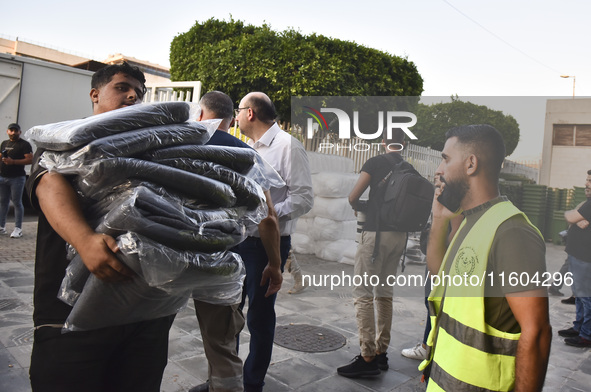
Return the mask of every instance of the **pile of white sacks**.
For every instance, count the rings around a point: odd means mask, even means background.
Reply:
[[[320,259],[353,265],[357,246],[356,240],[358,223],[354,211],[348,201],[348,196],[360,176],[354,172],[354,163],[352,159],[340,156],[308,152],[314,195],[314,205],[309,213],[299,218],[295,232],[292,236],[292,248],[296,253],[305,254],[313,254]],[[406,263],[419,264],[425,264],[424,257],[420,251],[419,244],[419,233],[409,233],[406,255]],[[368,199],[369,188],[359,199]]]
[[[308,152],[314,195],[314,206],[310,212],[298,219],[295,232],[292,236],[292,246],[295,253],[312,254],[321,259],[349,264],[353,265],[357,245],[355,241],[357,226],[357,221],[353,210],[348,201],[348,196],[359,177],[354,171],[354,162],[349,158],[312,152]],[[367,198],[367,193],[362,198]]]

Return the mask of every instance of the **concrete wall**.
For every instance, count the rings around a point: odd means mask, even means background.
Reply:
[[[591,99],[586,98],[582,99],[548,99],[546,107],[546,115],[542,156],[542,164],[540,174],[540,184],[560,188],[570,188],[574,186],[584,186],[587,170],[591,169],[591,146],[553,146],[553,125],[558,124],[574,124],[578,125],[591,124]]]

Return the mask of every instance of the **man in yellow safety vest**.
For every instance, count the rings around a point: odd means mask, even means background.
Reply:
[[[436,174],[441,176],[442,186],[436,190],[433,206],[433,219],[427,251],[427,260],[433,287],[429,300],[433,327],[427,343],[432,347],[430,357],[420,365],[430,375],[427,391],[542,391],[550,349],[551,335],[546,288],[544,284],[545,268],[545,245],[541,234],[515,206],[499,193],[498,180],[505,153],[504,142],[499,132],[491,125],[469,125],[451,129],[445,134],[447,138]],[[466,217],[448,247],[446,239],[450,220],[461,212]]]

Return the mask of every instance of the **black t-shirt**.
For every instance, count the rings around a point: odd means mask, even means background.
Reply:
[[[394,166],[403,160],[399,153],[395,152],[381,155],[368,159],[360,170],[367,173],[371,176],[370,185],[370,190],[366,213],[366,220],[363,229],[366,231],[378,231],[379,208],[382,201],[382,196],[378,184],[392,171]],[[386,154],[394,158],[395,162],[387,157]]]
[[[568,230],[566,245],[566,253],[582,261],[591,262],[591,225],[584,229],[582,229],[575,224],[572,224]],[[589,199],[579,207],[577,211],[587,220],[591,222],[591,199]]]
[[[32,146],[26,141],[20,138],[14,142],[7,140],[3,141],[0,146],[0,151],[7,151],[10,158],[17,160],[24,159],[26,154],[32,153]],[[25,170],[25,165],[5,165],[0,161],[0,175],[4,177],[14,178],[15,177],[21,177],[26,175]]]

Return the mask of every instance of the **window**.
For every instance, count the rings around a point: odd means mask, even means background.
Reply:
[[[564,146],[573,146],[574,126],[572,125],[560,125],[554,124],[553,135],[553,145]]]
[[[558,146],[591,146],[591,125],[577,125],[557,124],[553,124],[553,145]]]
[[[576,127],[575,140],[575,146],[591,146],[591,125],[577,125]]]

